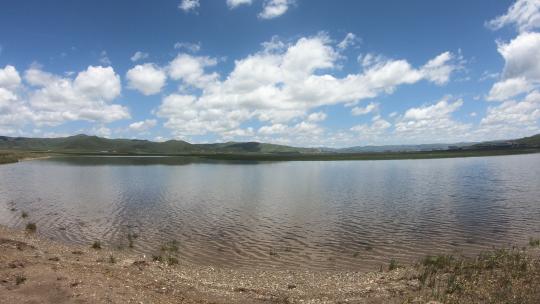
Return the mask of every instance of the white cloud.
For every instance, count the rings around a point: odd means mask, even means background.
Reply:
[[[195,11],[199,6],[200,8],[200,4],[199,0],[182,0],[178,7],[180,9],[187,13],[193,11]]]
[[[337,45],[338,49],[343,50],[347,49],[348,47],[353,46],[357,43],[359,39],[357,38],[355,34],[351,33],[347,33],[344,39]]]
[[[494,84],[489,93],[487,100],[492,101],[501,101],[506,100],[520,94],[525,93],[531,90],[532,88],[531,84],[523,77],[516,78],[511,78],[504,80],[498,82]]]
[[[508,128],[514,129],[514,131],[521,129],[524,131],[533,129],[538,130],[538,121],[540,118],[540,93],[537,91],[533,91],[520,102],[514,101],[507,101],[496,106],[492,106],[488,108],[486,117],[482,118],[481,124],[484,128],[489,127],[490,132],[497,129],[504,130],[504,132],[508,133],[507,136],[519,136],[513,134],[520,134],[523,132],[507,132]]]
[[[148,130],[156,126],[157,122],[155,119],[146,119],[146,120],[135,122],[130,124],[128,128],[133,131],[139,132],[143,132]]]
[[[439,85],[446,84],[449,80],[451,73],[457,68],[454,64],[449,64],[453,58],[452,53],[448,52],[444,52],[430,61],[422,67],[422,71],[427,79]]]
[[[126,77],[128,81],[128,87],[139,91],[145,95],[152,95],[160,92],[166,82],[166,74],[162,69],[151,63],[147,63],[142,65],[138,65],[131,69],[127,72]]]
[[[17,88],[20,84],[21,83],[21,79],[18,72],[15,68],[15,67],[10,65],[6,65],[3,69],[1,67],[0,70],[0,88],[4,88],[7,90],[13,90]]]
[[[252,0],[227,0],[226,2],[228,7],[231,9],[233,9],[239,6],[244,5],[250,5],[252,4]]]
[[[354,115],[356,116],[368,114],[375,111],[378,111],[379,105],[380,104],[372,102],[370,103],[364,107],[354,107],[351,111],[352,115]]]
[[[381,55],[371,54],[373,53],[369,53],[367,54],[358,56],[357,61],[361,64],[364,69],[367,69],[372,67],[383,63],[388,60],[388,59]]]
[[[104,65],[106,66],[110,66],[112,63],[108,56],[106,51],[102,51],[100,54],[99,62]]]
[[[107,138],[110,138],[112,134],[112,133],[111,129],[106,127],[106,126],[101,125],[93,127],[90,131],[89,129],[89,134]]]
[[[144,52],[138,51],[134,53],[134,55],[129,59],[134,62],[145,59],[149,57],[149,54]]]
[[[204,87],[216,80],[218,76],[216,73],[210,74],[205,74],[204,69],[208,67],[214,66],[217,64],[217,60],[213,58],[200,56],[194,56],[187,54],[178,54],[178,56],[169,64],[168,71],[169,76],[174,80],[182,80],[187,84],[199,88]]]
[[[18,99],[18,98],[14,93],[9,90],[8,90],[5,88],[0,87],[0,110],[2,110],[4,108],[8,108],[10,104]]]
[[[368,141],[370,142],[380,140],[381,136],[385,135],[388,130],[393,125],[379,116],[375,116],[372,120],[372,124],[364,124],[353,126],[350,130],[355,133],[354,137],[358,140],[363,141]]]
[[[287,12],[289,6],[293,4],[293,0],[265,0],[264,4],[263,5],[263,10],[259,15],[260,18],[265,19],[272,19],[280,16]]]
[[[288,126],[283,124],[278,124],[275,124],[267,126],[262,126],[264,127],[259,128],[258,133],[265,135],[283,134],[284,133],[288,130]]]
[[[437,83],[441,82],[442,77],[435,77],[426,71],[426,67],[414,68],[405,60],[395,60],[387,59],[367,68],[362,72],[347,75],[341,78],[333,75],[338,69],[342,56],[333,48],[331,39],[324,35],[318,35],[313,37],[303,37],[292,43],[279,42],[273,37],[271,44],[281,46],[270,50],[264,45],[261,51],[235,61],[233,70],[223,78],[217,73],[208,72],[207,69],[217,64],[217,60],[207,57],[180,54],[169,64],[168,71],[170,77],[189,87],[200,89],[200,94],[191,95],[184,90],[182,94],[174,94],[165,98],[157,111],[158,115],[166,119],[165,126],[181,137],[217,132],[221,133],[237,129],[245,122],[254,119],[274,125],[287,123],[295,118],[305,117],[310,110],[327,105],[355,103],[361,100],[391,93],[400,85],[415,83],[423,79]],[[449,53],[443,53],[444,61],[440,58],[428,66],[445,70],[449,77],[454,69],[444,69],[445,64],[454,64]]]
[[[472,126],[469,124],[462,123],[453,119],[452,114],[462,107],[463,101],[460,99],[450,103],[448,96],[435,104],[422,106],[408,109],[400,119],[398,119],[395,125],[395,134],[399,137],[404,139],[408,142],[443,142],[450,143],[463,140],[466,137]]]
[[[508,10],[506,14],[500,16],[486,23],[489,28],[496,30],[508,25],[514,24],[519,31],[522,32],[530,31],[540,27],[540,0],[517,0]]]
[[[185,42],[177,42],[174,44],[174,48],[177,49],[184,49],[194,53],[198,52],[201,48],[201,43],[199,42],[195,43]]]
[[[508,43],[499,43],[498,50],[505,60],[505,67],[502,75],[504,79],[519,77],[524,77],[533,82],[540,82],[540,33],[523,33]]]
[[[293,125],[287,125],[278,123],[261,127],[257,132],[262,135],[284,135],[290,139],[299,139],[299,137],[304,137],[304,141],[306,136],[312,138],[317,137],[323,133],[323,129],[313,121],[302,121]],[[272,140],[271,137],[267,137],[267,139]]]
[[[498,50],[505,60],[505,65],[502,74],[501,80],[495,83],[491,89],[487,99],[492,101],[495,100],[504,100],[529,91],[535,86],[540,83],[540,33],[530,33],[526,32],[520,34],[508,43],[498,43]]]
[[[78,73],[75,78],[66,78],[43,71],[39,66],[35,65],[24,73],[25,84],[21,80],[16,69],[10,66],[0,70],[0,130],[7,134],[17,134],[24,125],[40,126],[44,125],[53,126],[69,121],[83,120],[95,122],[102,124],[129,117],[129,111],[123,106],[111,102],[120,95],[121,89],[120,78],[111,67],[90,66],[85,70]]]
[[[320,112],[315,112],[308,115],[307,120],[309,122],[317,122],[324,121],[327,117],[326,113],[319,111]]]
[[[26,71],[25,78],[28,83],[37,88],[29,94],[29,103],[32,119],[37,125],[57,125],[66,121],[81,120],[96,121],[105,123],[122,119],[129,118],[129,112],[124,106],[109,103],[119,96],[121,91],[120,77],[114,71],[112,67],[90,66],[86,70],[79,72],[75,79],[65,78],[33,68]]]

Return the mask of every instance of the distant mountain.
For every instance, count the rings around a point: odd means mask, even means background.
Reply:
[[[255,154],[282,154],[286,155],[295,154],[347,154],[380,153],[387,152],[391,153],[454,150],[480,150],[518,148],[540,148],[540,134],[520,139],[474,143],[440,144],[369,146],[361,146],[337,149],[329,148],[305,148],[254,142],[233,142],[206,144],[193,144],[179,140],[171,140],[163,142],[154,142],[146,140],[130,139],[111,139],[81,134],[73,136],[58,138],[40,138],[10,137],[0,136],[0,150],[46,151],[55,152],[129,154]]]
[[[407,152],[430,151],[445,150],[457,148],[457,147],[461,148],[471,146],[475,143],[458,143],[456,144],[431,144],[409,145],[394,145],[372,146],[358,146],[339,149],[334,150],[335,152],[346,153],[356,153],[391,152]]]
[[[75,152],[98,153],[121,153],[144,154],[182,154],[205,153],[303,153],[316,152],[319,150],[306,148],[297,148],[288,146],[251,142],[240,143],[236,142],[209,144],[193,144],[183,141],[175,140],[171,140],[163,142],[154,142],[146,140],[128,139],[109,139],[81,134],[73,136],[58,138],[40,138],[10,137],[0,136],[0,150],[52,151],[53,152]]]

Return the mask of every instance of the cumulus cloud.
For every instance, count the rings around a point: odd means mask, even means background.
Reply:
[[[499,81],[494,84],[489,93],[487,99],[491,101],[501,101],[529,91],[540,83],[540,33],[526,32],[520,34],[508,43],[499,42],[498,47],[498,51],[503,57],[505,61],[505,65]]]
[[[179,3],[178,8],[187,13],[189,12],[196,11],[196,10],[200,5],[200,4],[199,0],[182,0],[180,4]]]
[[[149,54],[144,52],[138,51],[134,53],[134,55],[129,59],[134,62],[145,59],[149,57]]]
[[[114,71],[112,67],[90,66],[86,70],[78,73],[75,79],[65,78],[33,68],[26,71],[25,76],[26,81],[36,89],[29,94],[29,103],[34,112],[34,119],[36,124],[57,125],[66,121],[79,120],[97,121],[106,123],[122,119],[129,118],[129,113],[126,107],[116,104],[109,103],[119,96],[121,91],[120,77]]]
[[[344,39],[337,45],[338,49],[343,50],[347,49],[348,47],[353,46],[357,43],[359,39],[357,38],[355,34],[351,33],[347,33]]]
[[[1,67],[0,70],[0,87],[6,89],[14,89],[18,86],[20,85],[21,81],[20,75],[19,74],[15,67],[10,65],[6,65],[3,69]]]
[[[89,134],[98,136],[103,137],[110,138],[112,134],[112,130],[103,125],[97,125],[99,126],[94,126],[93,128],[89,130]]]
[[[378,111],[379,105],[380,104],[372,102],[370,103],[364,107],[354,107],[351,111],[352,115],[354,115],[356,116],[368,114],[375,111]]]
[[[540,82],[540,33],[522,33],[508,43],[499,43],[498,48],[499,53],[503,56],[505,63],[503,74],[503,79],[519,77],[524,77],[533,82]]]
[[[100,55],[99,61],[102,65],[109,66],[112,64],[111,60],[110,60],[106,51],[102,51],[100,54]]]
[[[263,10],[259,15],[260,18],[265,19],[272,19],[280,16],[287,12],[289,6],[293,4],[293,0],[265,0],[264,4],[263,5]]]
[[[523,32],[534,30],[540,27],[540,0],[517,0],[508,10],[505,14],[485,23],[490,29],[497,30],[508,25],[515,25],[518,31]]]
[[[309,122],[317,122],[324,121],[327,117],[326,113],[319,111],[320,112],[315,112],[308,115],[307,120]]]
[[[280,124],[280,123],[264,126],[258,129],[258,134],[263,135],[286,135],[287,138],[292,139],[305,141],[306,137],[313,139],[323,134],[323,129],[319,125],[312,121],[301,121],[301,122],[291,125]],[[267,137],[267,139],[272,140],[271,137]],[[298,138],[300,137],[305,137],[302,139]]]
[[[206,74],[204,70],[208,67],[214,66],[218,63],[216,59],[204,56],[194,56],[183,53],[177,56],[168,66],[168,75],[174,80],[181,80],[187,84],[196,87],[201,88],[216,80],[218,76],[217,73]]]
[[[7,134],[13,134],[22,127],[26,125],[43,126],[55,126],[70,121],[84,120],[103,124],[130,117],[128,109],[118,104],[114,104],[113,100],[120,96],[121,90],[120,78],[114,71],[112,67],[90,66],[85,70],[78,73],[75,78],[61,76],[49,73],[35,65],[24,72],[24,83],[15,67],[9,66],[0,70],[0,129]]]
[[[521,136],[526,136],[540,132],[540,128],[538,126],[538,122],[540,118],[540,93],[537,91],[533,91],[526,96],[523,100],[519,101],[510,100],[502,103],[496,106],[490,106],[487,111],[487,115],[481,121],[480,129],[477,132],[484,136],[500,138],[505,138]]]
[[[506,100],[520,94],[525,93],[531,90],[532,88],[531,84],[523,77],[518,77],[516,78],[511,78],[500,81],[494,84],[489,93],[487,100],[490,101],[501,101]]]
[[[227,0],[226,2],[228,7],[231,9],[233,9],[239,6],[244,5],[250,5],[252,4],[252,0]]]
[[[373,140],[379,137],[385,133],[392,125],[391,123],[385,120],[380,116],[375,116],[372,120],[372,124],[366,124],[356,125],[350,128],[350,130],[356,133],[358,137],[362,140]]]
[[[445,142],[449,143],[462,140],[471,129],[472,125],[460,122],[453,119],[452,114],[462,107],[464,101],[459,99],[452,102],[449,97],[447,97],[434,104],[410,108],[399,118],[395,124],[395,132],[397,136],[405,138],[410,142],[421,141],[426,142],[430,141],[435,142]]]
[[[194,53],[198,52],[201,48],[201,43],[199,42],[195,43],[185,42],[177,42],[174,44],[174,48],[179,50],[184,49],[193,53]]]
[[[130,130],[138,132],[144,132],[156,126],[157,122],[155,119],[146,119],[146,120],[135,122],[130,124],[128,127]]]
[[[425,78],[439,85],[446,84],[449,80],[451,73],[458,67],[453,64],[449,64],[453,58],[453,54],[449,52],[444,52],[433,59],[429,61],[422,68],[422,72]]]
[[[156,113],[166,119],[165,126],[179,136],[188,136],[196,134],[217,133],[238,129],[242,123],[253,119],[274,124],[288,124],[292,119],[303,117],[312,109],[322,106],[344,103],[354,103],[361,100],[391,93],[400,85],[415,83],[424,79],[439,84],[449,78],[454,69],[444,67],[453,63],[452,55],[446,53],[430,61],[423,67],[415,68],[405,60],[396,60],[386,59],[366,68],[361,72],[340,77],[333,76],[333,72],[337,71],[342,57],[332,45],[332,40],[323,34],[311,37],[303,37],[292,43],[285,43],[273,38],[271,42],[264,44],[261,51],[235,61],[233,70],[225,77],[208,70],[217,64],[217,60],[209,57],[180,54],[168,65],[168,74],[173,79],[181,81],[182,85],[200,90],[200,94],[177,93],[165,98]],[[440,76],[445,73],[447,77]]]
[[[160,92],[166,82],[167,77],[165,72],[160,68],[154,64],[150,63],[147,63],[142,65],[138,65],[134,67],[127,72],[126,77],[128,81],[128,87],[139,91],[145,95],[152,95]]]

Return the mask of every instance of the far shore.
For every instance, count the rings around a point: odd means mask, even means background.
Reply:
[[[58,156],[115,156],[120,157],[124,156],[139,157],[161,156],[164,157],[188,157],[196,159],[226,161],[350,161],[355,160],[359,161],[374,160],[401,160],[424,159],[458,158],[496,156],[540,153],[540,148],[504,148],[501,149],[441,150],[429,151],[407,152],[390,152],[336,153],[213,153],[169,154],[98,152],[70,151],[34,151],[8,150],[0,151],[0,164],[12,163],[20,161],[47,158]]]
[[[388,266],[377,272],[362,273],[356,272],[329,272],[277,270],[273,271],[253,270],[242,270],[196,265],[172,258],[158,258],[134,253],[127,249],[121,250],[102,247],[97,243],[81,246],[64,244],[40,237],[39,226],[29,225],[25,231],[0,226],[0,298],[6,303],[248,303],[540,303],[540,263],[539,254],[540,240],[533,239],[524,247],[496,250],[471,258],[437,255],[420,259],[417,265],[401,265],[395,261],[389,261]]]

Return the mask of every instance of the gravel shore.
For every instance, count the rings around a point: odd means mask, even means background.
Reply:
[[[242,270],[189,264],[166,254],[150,257],[134,253],[129,250],[115,250],[104,248],[98,243],[79,246],[62,244],[39,236],[39,227],[28,225],[26,231],[15,230],[0,226],[0,304],[37,303],[263,303],[508,303],[540,303],[540,239],[531,239],[527,246],[498,249],[472,257],[438,255],[426,257],[414,265],[403,266],[393,262],[388,265],[388,269],[370,273],[350,272],[289,271]]]
[[[411,269],[401,268],[391,271],[369,273],[339,272],[242,271],[185,264],[181,261],[172,265],[162,261],[153,261],[152,257],[133,254],[125,250],[93,249],[90,245],[86,247],[66,245],[42,238],[36,233],[15,230],[0,226],[0,298],[3,303],[274,303],[402,303],[407,293],[418,289],[419,283]]]

